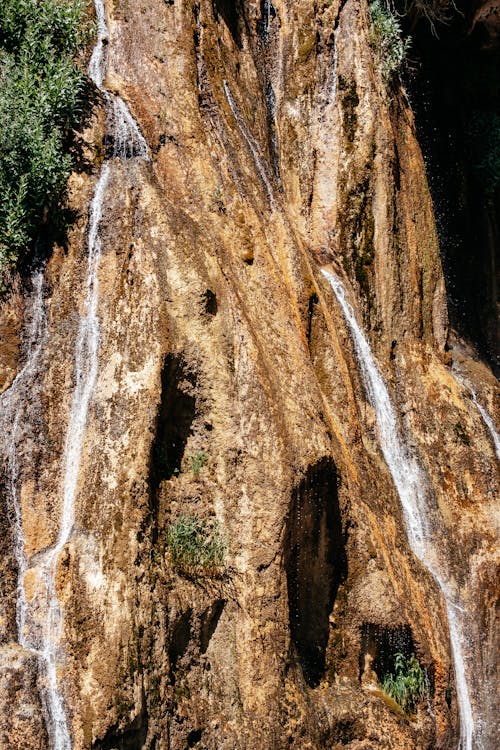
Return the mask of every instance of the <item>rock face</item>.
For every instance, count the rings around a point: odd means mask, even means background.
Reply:
[[[494,696],[497,677],[499,468],[492,436],[465,383],[469,383],[492,419],[498,418],[497,380],[466,344],[448,331],[447,306],[432,205],[411,111],[403,91],[386,87],[372,46],[367,5],[360,0],[314,4],[307,2],[105,2],[109,33],[109,60],[105,87],[125,100],[148,142],[151,161],[113,159],[100,222],[98,375],[89,408],[79,468],[73,531],[57,560],[53,582],[63,617],[57,652],[57,677],[74,750],[206,748],[210,750],[455,748],[460,730],[446,609],[436,582],[410,549],[398,495],[381,451],[377,425],[342,311],[320,268],[326,266],[343,279],[358,322],[362,323],[406,435],[426,477],[450,578],[468,613],[466,669],[478,748],[497,748]],[[26,363],[34,297],[15,296],[1,311],[0,381],[13,416],[4,430],[2,495],[1,715],[0,734],[4,748],[51,748],[40,698],[44,678],[33,653],[16,645],[17,567],[11,455],[17,456],[15,482],[27,564],[23,590],[29,605],[39,585],[39,558],[58,538],[62,504],[63,463],[75,377],[75,345],[85,296],[88,213],[103,153],[104,112],[96,110],[94,125],[85,135],[94,169],[72,175],[71,201],[79,216],[65,249],[56,247],[44,271],[43,304],[45,323],[36,362],[16,385],[15,376]],[[216,518],[227,547],[223,570],[211,575],[176,573],[166,542],[167,529],[181,514]],[[412,718],[404,718],[378,687],[397,652],[415,653],[429,676],[428,698]],[[208,458],[197,471],[193,461],[203,453]]]

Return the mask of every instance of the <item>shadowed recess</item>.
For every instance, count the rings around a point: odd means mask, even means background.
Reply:
[[[220,16],[222,17],[234,40],[238,47],[241,47],[241,39],[239,17],[239,13],[240,9],[238,0],[212,0],[213,11],[216,18]]]
[[[201,653],[205,653],[209,645],[211,639],[216,629],[226,603],[226,600],[216,600],[209,609],[208,607],[201,620],[200,643],[200,649]]]
[[[395,671],[395,657],[398,652],[409,658],[415,651],[412,633],[409,624],[391,628],[371,623],[363,623],[361,630],[361,648],[359,661],[360,677],[369,665],[375,672],[381,683],[386,675]]]
[[[170,354],[165,359],[161,377],[161,400],[157,417],[156,435],[152,446],[151,461],[151,486],[153,490],[157,489],[161,481],[169,479],[180,467],[186,443],[191,432],[191,428],[196,412],[196,401],[193,394],[196,386],[196,378],[193,372],[189,370],[182,356]]]
[[[170,676],[173,684],[175,681],[175,672],[177,668],[177,664],[187,650],[191,637],[191,625],[192,609],[189,609],[180,616],[173,627],[169,644],[168,651],[170,667]]]
[[[136,750],[143,747],[146,739],[148,728],[148,717],[145,709],[135,717],[135,719],[124,728],[120,728],[116,725],[110,728],[102,740],[98,740],[92,744],[92,750]]]
[[[288,524],[286,547],[286,562],[291,639],[306,681],[311,686],[316,686],[324,674],[326,649],[329,630],[329,617],[339,585],[347,576],[347,562],[345,550],[345,539],[338,500],[336,466],[330,458],[324,458],[314,465],[310,466],[294,492]]]

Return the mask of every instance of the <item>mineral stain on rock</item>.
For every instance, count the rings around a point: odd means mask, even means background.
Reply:
[[[495,750],[500,744],[496,719],[499,490],[497,381],[488,366],[494,362],[493,285],[497,192],[477,219],[475,237],[487,237],[473,289],[487,276],[486,305],[474,308],[478,296],[456,280],[452,254],[444,257],[447,287],[464,295],[467,320],[458,317],[459,299],[447,300],[441,252],[444,210],[434,192],[440,164],[428,142],[427,123],[435,117],[440,83],[435,69],[430,107],[421,115],[422,70],[409,88],[417,123],[400,80],[382,76],[368,5],[360,0],[325,3],[190,1],[96,4],[107,29],[101,88],[127,109],[145,143],[129,152],[106,151],[109,172],[99,225],[100,255],[95,269],[96,367],[79,451],[71,529],[57,548],[64,503],[64,459],[78,374],[75,353],[86,312],[89,212],[101,165],[91,145],[103,141],[106,95],[84,134],[90,168],[71,175],[69,204],[79,218],[69,232],[67,249],[54,246],[43,269],[43,334],[30,341],[36,305],[35,279],[22,281],[0,307],[0,378],[3,438],[0,448],[0,505],[2,509],[0,635],[0,745],[10,750],[56,750],[46,699],[46,673],[33,641],[21,640],[16,621],[21,579],[33,640],[47,615],[40,591],[40,561],[54,548],[53,584],[60,615],[54,639],[55,686],[64,711],[71,750],[202,750],[446,749]],[[408,521],[383,446],[380,423],[343,313],[321,268],[337,276],[387,391],[401,438],[425,477],[430,525],[436,529],[436,555],[468,623],[463,674],[457,674],[450,603],[408,539]],[[168,546],[168,529],[182,514],[219,528],[225,551],[220,569],[203,575],[174,569]],[[397,654],[417,659],[429,686],[410,717],[380,687],[394,672]],[[499,54],[494,2],[476,2],[466,19],[477,58]],[[402,21],[426,67],[427,31],[414,13]],[[457,702],[464,679],[470,698],[470,723]],[[457,268],[465,266],[465,244],[456,254]],[[453,46],[454,21],[443,44]],[[23,535],[16,533],[16,507]]]

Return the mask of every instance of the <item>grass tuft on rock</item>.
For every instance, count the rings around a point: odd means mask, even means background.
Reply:
[[[226,544],[220,532],[219,525],[216,519],[204,519],[195,515],[181,514],[176,520],[171,523],[166,532],[166,544],[173,569],[179,574],[190,578],[204,576],[216,577],[222,573],[226,551]]]

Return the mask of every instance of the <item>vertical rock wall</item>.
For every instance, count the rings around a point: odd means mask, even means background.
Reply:
[[[57,565],[57,591],[65,619],[59,671],[76,750],[209,748],[214,750],[349,747],[353,749],[456,747],[458,724],[446,616],[436,585],[409,550],[398,497],[382,455],[346,325],[319,267],[329,263],[345,280],[358,320],[362,320],[402,421],[428,475],[453,573],[475,612],[483,641],[474,682],[475,701],[483,702],[495,685],[495,524],[498,519],[498,465],[489,434],[465,387],[453,376],[452,360],[475,385],[482,403],[495,415],[496,380],[467,350],[448,351],[446,302],[431,201],[410,108],[401,89],[387,90],[374,60],[366,2],[178,2],[107,2],[110,58],[106,87],[124,98],[148,141],[153,161],[114,173],[103,211],[99,309],[101,331],[98,378],[90,408],[79,480],[74,531]],[[88,208],[102,149],[102,113],[86,135],[91,170],[72,176],[72,202],[79,215],[66,249],[55,248],[44,275],[48,328],[34,388],[25,390],[27,440],[18,441],[23,523],[28,559],[55,542],[61,503],[61,461],[74,382],[74,344],[83,296]],[[1,659],[7,675],[0,685],[5,747],[46,748],[35,661],[13,644],[16,572],[7,522],[1,556],[6,603],[1,609]],[[182,513],[216,517],[227,544],[225,571],[219,577],[178,575],[171,566],[165,544],[167,526]],[[376,691],[393,651],[415,652],[430,676],[430,708],[404,722]],[[14,300],[1,311],[11,343],[1,349],[1,377],[8,384],[24,359],[15,338],[30,307]],[[209,459],[196,475],[189,457],[201,450]],[[493,721],[485,731],[484,750],[496,747]],[[3,518],[9,518],[9,492],[2,483]]]

